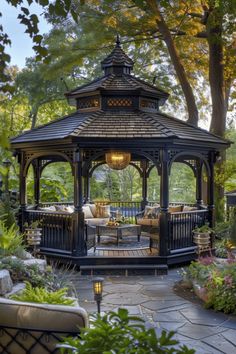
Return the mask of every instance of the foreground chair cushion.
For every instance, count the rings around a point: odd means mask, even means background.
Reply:
[[[88,316],[86,311],[82,308],[78,306],[76,307],[60,305],[40,304],[30,303],[15,301],[3,298],[0,298],[0,333],[0,353],[23,354],[28,353],[32,354],[59,353],[56,349],[56,345],[60,339],[68,335],[80,334],[80,328],[88,327]]]

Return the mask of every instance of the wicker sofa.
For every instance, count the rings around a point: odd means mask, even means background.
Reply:
[[[0,348],[0,353],[17,354],[26,354],[24,353],[37,354],[60,353],[56,346],[61,340],[67,336],[79,336],[80,329],[88,326],[88,316],[86,311],[82,308],[78,306],[73,307],[61,305],[40,304],[15,301],[4,298],[0,298]]]
[[[82,209],[84,213],[84,216],[86,224],[90,226],[105,224],[109,219],[111,214],[110,209],[110,205],[103,205],[92,203],[88,203],[83,205]],[[65,205],[62,204],[58,205],[53,205],[46,207],[39,207],[37,211],[41,211],[51,213],[61,212],[64,213],[73,213],[74,211],[74,207],[70,205]]]
[[[141,225],[142,231],[147,232],[153,233],[158,232],[159,228],[159,220],[160,206],[159,204],[155,204],[152,206],[146,206],[145,209],[140,212],[140,213],[136,214],[136,223],[137,225]],[[191,207],[183,205],[175,205],[169,207],[169,213],[177,213],[197,210],[197,207]]]

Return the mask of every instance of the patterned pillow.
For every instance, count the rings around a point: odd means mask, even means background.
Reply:
[[[110,216],[110,205],[96,205],[96,217],[101,218],[109,218]]]
[[[66,206],[64,205],[55,205],[56,211],[57,211],[61,212],[66,211]]]
[[[144,218],[152,219],[155,218],[158,218],[160,211],[160,206],[147,206],[145,207]]]

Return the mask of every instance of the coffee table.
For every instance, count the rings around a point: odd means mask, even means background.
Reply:
[[[137,235],[137,239],[140,243],[141,227],[140,225],[130,224],[122,224],[120,225],[115,226],[111,225],[96,225],[96,231],[97,239],[97,243],[100,243],[100,237],[104,231],[113,231],[113,233],[114,234],[108,235],[112,237],[114,236],[116,238],[117,246],[119,245],[119,240],[123,238],[124,234],[124,231],[130,230],[128,231],[134,231]],[[96,247],[96,243],[95,241],[94,250],[95,252]]]

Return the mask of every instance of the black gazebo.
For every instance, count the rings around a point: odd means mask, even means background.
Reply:
[[[192,228],[208,220],[211,226],[214,222],[214,165],[220,150],[226,149],[230,143],[202,129],[194,127],[178,119],[160,112],[159,107],[163,105],[168,97],[166,92],[132,75],[133,62],[123,51],[118,37],[114,50],[101,62],[104,76],[65,94],[69,103],[76,106],[76,112],[24,133],[11,140],[20,165],[20,205],[21,225],[28,219],[42,218],[47,227],[43,237],[41,252],[70,259],[79,264],[88,263],[87,250],[84,219],[82,208],[84,201],[89,199],[89,178],[96,167],[106,162],[105,155],[112,151],[131,154],[130,163],[138,169],[142,178],[142,208],[147,204],[147,179],[152,168],[156,168],[160,177],[160,240],[159,255],[151,262],[170,264],[193,258],[194,252],[192,233],[183,228],[180,234],[175,225],[191,220]],[[69,163],[74,177],[74,210],[73,214],[43,212],[37,211],[40,201],[40,175],[47,164],[64,160]],[[173,162],[180,162],[188,165],[193,171],[196,178],[196,204],[198,210],[175,215],[169,213],[169,175]],[[33,165],[35,181],[35,206],[28,209],[26,199],[26,178],[29,165]],[[207,205],[202,205],[202,187],[203,165],[207,175],[208,192]],[[110,257],[103,264],[115,262]],[[140,263],[140,259],[132,259],[133,264]]]

